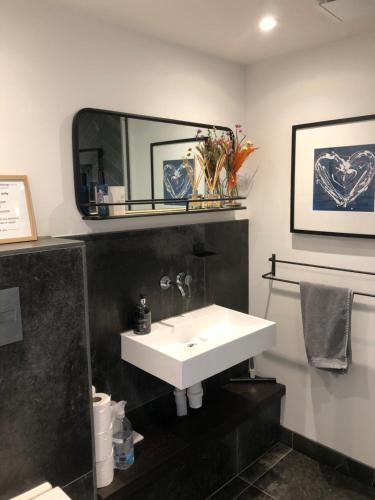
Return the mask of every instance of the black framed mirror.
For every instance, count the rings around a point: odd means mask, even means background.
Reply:
[[[220,135],[232,135],[232,130],[227,127],[124,113],[91,108],[84,108],[77,112],[73,121],[73,156],[76,200],[77,206],[84,219],[99,219],[169,214],[179,212],[183,213],[244,208],[239,206],[224,204],[227,200],[223,194],[216,194],[216,202],[206,201],[207,193],[207,183],[204,175],[200,174],[195,156],[191,153],[213,133]]]

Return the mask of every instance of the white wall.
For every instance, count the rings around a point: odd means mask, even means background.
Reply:
[[[247,72],[247,116],[248,130],[253,141],[262,148],[256,153],[260,167],[250,199],[251,235],[251,309],[255,314],[267,316],[278,323],[277,348],[257,360],[257,367],[261,374],[275,375],[287,388],[286,404],[283,413],[283,423],[286,427],[375,467],[375,435],[373,431],[375,414],[375,303],[373,299],[355,297],[352,325],[353,364],[348,375],[335,376],[308,367],[304,349],[298,287],[274,283],[272,292],[269,296],[269,282],[261,279],[261,273],[271,270],[267,258],[274,252],[281,258],[292,260],[375,271],[375,240],[366,240],[289,234],[291,128],[293,124],[304,123],[375,113],[375,68],[372,62],[375,51],[375,33],[252,65]],[[300,268],[279,265],[278,272],[281,276],[335,284],[375,292],[375,280],[336,273],[304,271]]]
[[[79,16],[48,0],[0,0],[0,129],[1,173],[20,173],[29,175],[39,235],[60,235],[131,228],[215,220],[231,217],[230,215],[179,216],[111,221],[82,221],[75,205],[73,182],[71,135],[72,116],[82,107],[92,107],[230,126],[244,119],[245,71],[242,67],[128,32],[123,29]]]

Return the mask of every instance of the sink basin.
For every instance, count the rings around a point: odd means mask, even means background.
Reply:
[[[253,356],[271,348],[275,344],[276,326],[273,322],[216,305],[206,307],[152,324],[151,334],[137,335],[130,331],[121,334],[121,350],[122,359],[180,389],[184,389]]]

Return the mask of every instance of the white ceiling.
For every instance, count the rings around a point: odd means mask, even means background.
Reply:
[[[236,62],[246,64],[269,57],[326,43],[373,30],[375,29],[375,0],[334,0],[326,4],[326,7],[343,14],[343,22],[339,22],[318,6],[318,0],[133,0],[53,0],[67,5],[84,13],[121,26],[128,29],[169,42],[197,50]],[[279,23],[276,29],[267,33],[259,32],[258,23],[264,15],[274,15]]]

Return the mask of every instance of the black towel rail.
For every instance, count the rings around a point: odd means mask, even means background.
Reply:
[[[281,260],[276,258],[276,254],[272,254],[272,256],[268,259],[271,263],[271,271],[262,275],[262,278],[270,280],[275,281],[297,285],[301,283],[296,281],[284,279],[276,277],[276,263],[288,264],[293,265],[308,267],[338,271],[348,272],[353,273],[375,276],[375,272],[371,272],[359,270],[348,269],[336,267],[304,263],[291,261]],[[375,297],[375,294],[366,293],[357,291],[353,291],[353,294],[362,296],[371,297]]]

